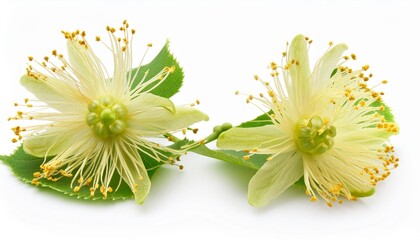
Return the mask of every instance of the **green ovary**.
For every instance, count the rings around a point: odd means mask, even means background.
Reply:
[[[88,106],[88,112],[86,116],[86,120],[87,124],[91,127],[94,134],[103,139],[106,139],[111,137],[116,136],[124,132],[126,128],[127,109],[123,104],[115,102],[114,98],[109,96],[105,96],[97,99],[93,99]]]
[[[318,116],[312,116],[314,117],[302,119],[297,122],[295,129],[295,136],[297,147],[303,152],[313,154],[321,154],[332,148],[334,144],[334,138],[336,135],[336,129],[334,126],[325,124],[323,120]]]

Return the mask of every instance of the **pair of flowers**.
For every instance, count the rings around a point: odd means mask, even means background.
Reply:
[[[146,157],[160,163],[176,164],[176,159],[190,150],[209,142],[210,138],[195,142],[185,141],[177,146],[166,146],[150,141],[149,137],[165,136],[173,140],[172,132],[185,129],[194,123],[208,119],[207,115],[190,105],[176,106],[167,98],[171,95],[164,92],[178,92],[167,88],[157,91],[169,79],[178,69],[172,64],[157,70],[150,65],[132,69],[132,38],[135,32],[125,20],[119,29],[107,27],[110,44],[105,44],[98,36],[95,41],[102,42],[111,51],[114,61],[113,74],[108,72],[89,44],[84,31],[64,32],[69,54],[68,62],[58,51],[52,51],[53,62],[48,56],[40,63],[30,57],[27,72],[21,79],[21,84],[37,97],[33,100],[25,99],[23,106],[29,111],[19,111],[11,120],[38,120],[36,125],[13,127],[16,137],[13,142],[23,140],[24,152],[44,159],[39,171],[33,173],[32,184],[41,184],[43,180],[56,181],[70,176],[72,191],[76,193],[87,187],[92,197],[99,193],[106,197],[124,182],[129,186],[139,204],[147,197],[151,184],[148,171],[143,161]],[[299,34],[293,39],[287,52],[283,52],[282,64],[270,63],[272,82],[255,76],[255,80],[263,84],[267,90],[257,96],[246,95],[248,103],[254,103],[265,108],[267,112],[247,127],[240,126],[232,128],[228,125],[216,128],[211,140],[216,139],[218,148],[241,151],[245,153],[241,161],[252,161],[254,155],[264,154],[264,163],[249,183],[248,201],[255,206],[263,206],[302,178],[312,201],[321,196],[330,207],[334,201],[341,203],[343,198],[353,200],[357,197],[371,195],[377,182],[389,176],[391,170],[399,165],[387,138],[399,131],[382,102],[382,93],[375,90],[380,85],[370,88],[366,85],[371,76],[365,72],[370,68],[366,64],[359,71],[343,66],[348,60],[355,59],[355,55],[342,56],[347,49],[345,44],[332,45],[316,64],[312,73],[309,66],[308,46],[313,41]],[[116,175],[119,180],[114,187],[113,180]]]

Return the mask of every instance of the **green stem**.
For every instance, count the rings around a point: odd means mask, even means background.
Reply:
[[[201,146],[209,143],[217,139],[222,132],[229,130],[233,126],[229,123],[223,123],[222,125],[218,125],[213,128],[213,132],[203,139],[199,141],[193,141],[192,143],[188,143],[183,146],[190,146],[189,151],[191,151],[195,152],[194,150]],[[163,135],[168,138],[171,141],[175,143],[176,143],[183,140],[181,139],[180,139],[173,135],[169,133],[167,133]]]

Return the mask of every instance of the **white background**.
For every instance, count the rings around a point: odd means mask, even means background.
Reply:
[[[96,203],[72,200],[38,190],[17,180],[6,165],[0,164],[0,238],[41,239],[55,238],[68,239],[131,237],[135,239],[286,239],[366,239],[370,238],[395,239],[420,239],[419,222],[415,223],[420,213],[418,178],[419,172],[418,145],[419,77],[417,73],[420,54],[419,47],[419,5],[414,1],[242,1],[166,2],[149,1],[1,1],[0,6],[0,154],[10,154],[16,146],[11,144],[12,132],[6,118],[14,114],[13,103],[30,95],[17,83],[24,72],[27,56],[31,55],[40,59],[55,49],[65,51],[65,42],[59,31],[66,30],[85,29],[92,40],[97,35],[105,36],[105,25],[118,26],[126,18],[137,31],[135,49],[139,60],[146,43],[153,42],[155,47],[148,56],[149,60],[158,52],[166,38],[170,38],[172,50],[184,68],[185,73],[184,86],[180,94],[172,99],[178,104],[191,102],[198,98],[202,103],[199,107],[211,117],[211,121],[197,125],[202,135],[208,133],[214,125],[227,121],[237,124],[260,114],[259,110],[245,103],[244,99],[233,94],[236,89],[255,94],[259,86],[251,79],[254,74],[267,75],[266,67],[272,60],[279,60],[286,43],[300,32],[314,39],[310,52],[312,63],[327,49],[329,41],[346,42],[351,52],[357,53],[359,66],[369,63],[376,80],[388,79],[391,83],[383,87],[386,102],[393,108],[402,133],[392,139],[401,160],[400,167],[384,182],[379,185],[374,196],[355,202],[349,202],[331,209],[321,202],[313,203],[297,189],[291,189],[267,207],[256,209],[247,204],[247,185],[254,172],[190,153],[183,159],[184,171],[165,166],[155,175],[151,192],[144,205],[137,205],[134,200],[105,203]]]

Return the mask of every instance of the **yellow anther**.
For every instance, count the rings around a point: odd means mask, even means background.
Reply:
[[[350,58],[347,56],[342,57],[345,59],[343,60],[348,60]]]
[[[33,176],[36,178],[40,178],[42,176],[40,172],[36,172],[32,174],[34,175]]]
[[[274,62],[273,61],[270,65],[270,66],[272,70],[276,70],[277,68],[277,64]]]
[[[330,41],[329,44],[329,46],[333,46],[334,45],[333,41]]]
[[[100,41],[101,40],[100,36],[96,36],[95,39],[96,41]]]
[[[74,186],[74,192],[78,192],[80,190],[80,186],[76,186],[75,188]]]
[[[310,199],[310,201],[314,202],[315,200],[316,202],[317,198],[316,196],[312,196]]]
[[[357,59],[356,55],[353,53],[352,52],[351,57],[354,61],[355,60]]]
[[[246,155],[244,156],[243,157],[244,160],[249,160],[250,158],[250,156],[248,155]]]
[[[34,179],[31,181],[31,185],[32,184],[36,186],[37,186],[41,183],[36,179]]]
[[[363,68],[362,69],[365,71],[367,71],[369,69],[369,65],[365,65],[361,67]]]
[[[154,45],[152,43],[148,43],[147,46],[148,47],[152,47]]]
[[[383,80],[382,83],[383,84],[387,84],[389,82],[387,80]]]

